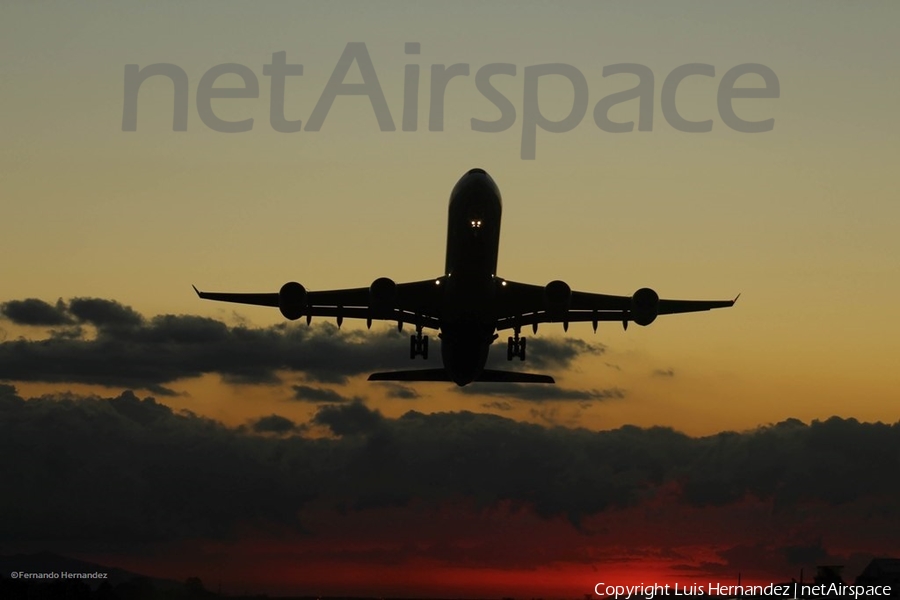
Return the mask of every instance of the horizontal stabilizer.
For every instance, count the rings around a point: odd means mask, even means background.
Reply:
[[[551,376],[539,374],[511,371],[507,371],[486,369],[474,380],[478,382],[510,382],[533,383],[543,383],[554,384],[555,380]]]
[[[369,381],[443,381],[448,382],[452,380],[444,369],[426,369],[386,372],[380,372],[371,374],[368,378]]]
[[[368,378],[369,381],[452,381],[445,369],[422,369],[414,370],[372,373]],[[531,373],[485,369],[474,381],[479,382],[508,382],[531,383],[543,383],[554,384],[555,380],[551,376]]]

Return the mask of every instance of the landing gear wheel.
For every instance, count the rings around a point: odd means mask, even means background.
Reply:
[[[507,356],[507,360],[511,361],[514,357],[518,357],[521,361],[525,361],[526,351],[526,342],[525,338],[519,338],[518,333],[513,337],[508,337]]]
[[[421,336],[421,331],[416,334],[410,336],[410,359],[413,360],[418,356],[422,356],[426,361],[428,357],[428,336]]]

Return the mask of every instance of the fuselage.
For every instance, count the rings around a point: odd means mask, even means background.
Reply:
[[[485,367],[491,343],[495,340],[496,316],[495,308],[496,278],[502,204],[499,190],[490,176],[482,169],[472,169],[458,181],[450,196],[443,302],[441,313],[441,351],[443,364],[453,381],[461,386],[474,381]]]

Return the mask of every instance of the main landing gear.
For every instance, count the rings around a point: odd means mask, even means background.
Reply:
[[[428,336],[422,336],[422,327],[417,327],[416,335],[410,335],[410,359],[414,359],[418,356],[422,356],[426,361],[428,358]]]
[[[508,337],[507,360],[511,362],[514,357],[518,357],[523,362],[526,358],[526,338],[519,338],[520,331],[518,327],[514,331],[514,337]]]

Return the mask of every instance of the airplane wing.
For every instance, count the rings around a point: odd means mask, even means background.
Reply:
[[[571,322],[593,322],[595,330],[599,321],[618,321],[627,326],[628,321],[634,321],[646,326],[660,315],[703,311],[734,306],[739,296],[731,300],[682,300],[660,299],[654,291],[648,288],[639,289],[633,296],[619,296],[573,291],[564,283],[559,281],[543,286],[519,283],[503,279],[500,284],[497,304],[498,330],[511,329],[530,325],[535,329],[539,323],[563,322],[565,327]]]
[[[316,291],[307,291],[302,285],[293,282],[285,284],[278,292],[262,293],[240,293],[206,292],[193,288],[201,299],[279,308],[284,316],[290,319],[306,317],[308,322],[314,317],[326,317],[337,318],[339,326],[345,318],[366,319],[369,324],[374,320],[388,320],[439,329],[440,307],[440,284],[443,278],[396,284],[388,278],[380,278],[369,287]]]

